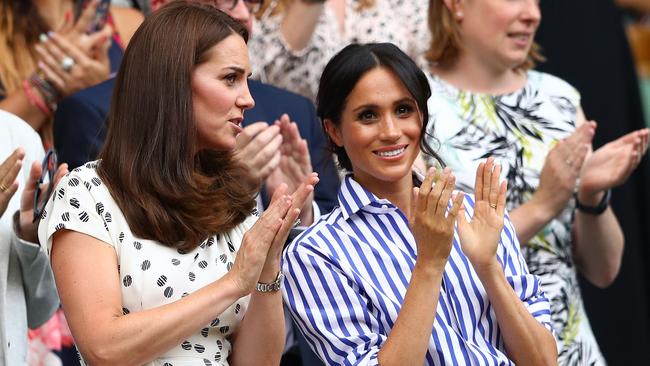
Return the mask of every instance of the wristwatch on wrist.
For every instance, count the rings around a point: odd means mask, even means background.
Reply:
[[[578,199],[577,193],[575,196],[576,208],[580,211],[587,214],[594,215],[599,215],[603,213],[607,208],[609,204],[611,196],[611,191],[607,190],[600,201],[597,206],[587,206],[581,203]]]
[[[273,282],[269,283],[262,283],[258,282],[256,285],[256,291],[264,293],[273,292],[275,292],[281,289],[284,276],[284,275],[281,269],[277,275],[275,280]]]

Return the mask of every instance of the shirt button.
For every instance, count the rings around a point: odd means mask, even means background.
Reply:
[[[387,205],[382,205],[381,208],[385,210],[389,208],[388,207]]]

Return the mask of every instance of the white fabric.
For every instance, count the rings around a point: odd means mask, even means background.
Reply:
[[[48,254],[52,246],[52,236],[57,230],[66,229],[84,233],[107,243],[113,247],[117,254],[122,294],[123,310],[125,314],[151,309],[176,301],[222,277],[232,266],[244,234],[253,224],[258,217],[252,215],[228,233],[211,236],[195,249],[186,253],[151,240],[140,239],[132,233],[121,211],[96,172],[97,162],[91,162],[73,171],[58,184],[52,199],[46,207],[46,216],[39,228],[39,236],[42,243],[47,243]],[[190,366],[228,365],[227,359],[231,351],[231,345],[228,339],[244,316],[249,300],[248,296],[238,300],[210,323],[190,337],[155,360],[150,365],[163,365],[167,363],[175,366],[184,365]]]

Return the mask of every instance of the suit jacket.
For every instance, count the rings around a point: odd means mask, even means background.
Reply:
[[[331,156],[326,150],[326,139],[313,105],[307,98],[254,80],[249,80],[250,91],[256,103],[255,107],[244,114],[244,127],[259,120],[272,123],[284,113],[289,114],[290,118],[297,122],[301,136],[307,140],[314,171],[319,172],[320,182],[315,188],[314,197],[322,213],[328,213],[337,203],[337,193],[339,184],[338,175]],[[55,114],[54,133],[54,142],[60,162],[67,162],[71,170],[87,162],[96,158],[104,142],[106,133],[105,124],[115,80],[112,78],[100,84],[74,94],[60,102]],[[262,195],[265,205],[268,200],[263,189]]]

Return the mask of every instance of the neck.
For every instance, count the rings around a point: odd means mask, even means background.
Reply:
[[[355,175],[355,180],[376,196],[382,199],[387,199],[401,210],[402,210],[406,217],[410,217],[410,213],[413,184],[413,179],[411,174],[409,174],[395,182],[386,182],[375,180],[371,182],[367,182],[360,180]]]
[[[49,29],[56,31],[62,26],[65,21],[65,13],[68,11],[72,11],[72,1],[68,0],[32,0],[33,4],[38,10],[40,16],[44,22],[48,25]]]
[[[510,93],[524,86],[526,80],[526,76],[525,72],[512,68],[505,67],[496,63],[486,62],[484,58],[470,56],[465,53],[461,52],[457,60],[447,66],[432,66],[432,72],[461,90],[485,94],[493,94],[493,95]]]

